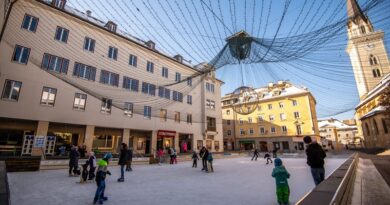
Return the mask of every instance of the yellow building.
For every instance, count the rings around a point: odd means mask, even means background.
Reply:
[[[385,116],[382,114],[383,108],[378,105],[380,96],[384,89],[389,86],[389,78],[390,68],[388,56],[384,42],[384,32],[380,30],[375,30],[368,17],[363,13],[356,0],[347,0],[347,9],[349,20],[347,24],[348,36],[349,40],[346,50],[350,58],[353,69],[359,95],[360,102],[355,109],[356,111],[355,118],[357,122],[359,136],[364,136],[365,144],[368,148],[381,147],[387,147],[390,145],[388,137],[389,133],[386,123]]]
[[[318,141],[319,139],[319,132],[315,107],[317,102],[307,88],[299,87],[294,85],[289,82],[280,81],[276,83],[270,83],[268,86],[255,89],[247,87],[240,87],[233,92],[222,97],[222,108],[224,147],[228,150],[249,150],[257,147],[261,151],[270,151],[276,148],[288,152],[293,152],[304,149],[303,136],[311,136]]]

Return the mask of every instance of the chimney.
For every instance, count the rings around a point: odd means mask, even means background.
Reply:
[[[117,26],[114,22],[110,21],[108,21],[105,25],[104,27],[113,32],[116,32]]]
[[[148,48],[155,50],[155,43],[152,41],[150,40],[145,43]]]
[[[179,55],[175,55],[173,58],[177,61],[181,63],[183,63],[183,57],[182,56],[178,54]]]
[[[91,17],[92,12],[89,10],[87,10],[86,13],[88,17]]]
[[[64,9],[65,7],[66,1],[68,0],[52,0],[52,6],[56,7],[60,9]]]

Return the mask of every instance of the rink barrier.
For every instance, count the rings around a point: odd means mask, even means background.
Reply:
[[[8,182],[6,165],[5,161],[0,161],[0,204],[3,205],[10,205],[10,198]]]
[[[345,205],[350,204],[352,196],[353,186],[355,179],[356,173],[359,157],[357,153],[355,153],[349,158],[325,180],[308,193],[295,204],[298,205]]]

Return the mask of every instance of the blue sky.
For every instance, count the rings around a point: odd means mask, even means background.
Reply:
[[[67,0],[69,5],[82,11],[91,10],[93,16],[105,21],[112,20],[118,24],[118,28],[144,40],[153,40],[157,45],[158,49],[172,56],[178,53],[194,64],[210,61],[222,48],[225,44],[225,38],[240,30],[244,30],[252,36],[260,38],[273,38],[278,27],[287,1],[282,0],[159,0]],[[256,87],[264,86],[268,83],[280,80],[288,80],[295,84],[307,87],[317,99],[317,113],[320,118],[335,117],[341,119],[352,118],[354,113],[353,108],[358,104],[359,100],[350,62],[345,50],[347,43],[346,28],[342,32],[320,48],[301,59],[288,62],[235,65],[229,65],[217,70],[217,76],[226,83],[222,88],[222,94],[228,93],[242,85],[241,80],[242,74],[245,85]],[[304,0],[293,0],[288,8],[276,38],[298,35],[319,29],[346,17],[346,0],[326,0],[322,1]],[[389,6],[388,2],[379,5],[367,13],[375,28],[390,33],[390,20],[383,19],[386,10]],[[369,0],[358,0],[362,8]],[[386,36],[387,48],[389,44],[389,38]]]

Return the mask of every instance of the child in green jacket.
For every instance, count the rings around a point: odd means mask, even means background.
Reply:
[[[276,183],[276,192],[278,203],[281,205],[288,205],[289,203],[289,193],[290,195],[288,182],[287,180],[290,176],[290,175],[286,169],[282,164],[282,160],[278,158],[277,157],[274,161],[275,167],[273,170],[272,175],[275,179]]]

